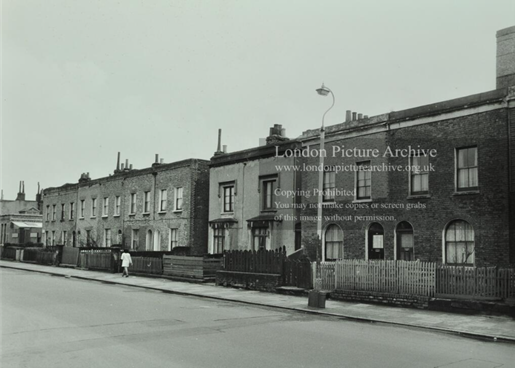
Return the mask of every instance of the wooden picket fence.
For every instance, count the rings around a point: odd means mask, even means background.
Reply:
[[[294,260],[287,259],[283,262],[282,285],[285,286],[295,286],[300,288],[309,289],[312,287],[311,278],[311,264],[308,259],[304,259]]]
[[[334,262],[328,262],[312,263],[313,286],[318,278],[321,282],[320,289],[325,290],[351,290],[416,295],[431,297],[486,299],[493,300],[515,297],[515,269],[509,268],[487,267],[473,267],[442,265],[430,262],[345,260],[341,260]]]
[[[470,267],[460,266],[438,265],[437,270],[436,296],[441,297],[451,297],[481,299],[502,299],[515,297],[515,269],[491,267]]]
[[[113,257],[110,249],[103,250],[95,249],[91,250],[81,250],[79,257],[79,267],[87,269],[109,270],[113,269],[112,268]]]
[[[430,262],[384,261],[344,260],[333,262],[321,262],[319,276],[317,276],[317,264],[314,262],[314,283],[317,278],[321,278],[322,283],[320,287],[323,290],[336,290],[334,289],[380,292],[395,294],[402,294],[419,295],[431,297],[435,295],[435,276],[436,264]]]

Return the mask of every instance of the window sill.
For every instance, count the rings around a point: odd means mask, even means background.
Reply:
[[[96,219],[96,216],[91,216],[90,219]]]
[[[179,210],[175,210],[172,212],[176,213],[179,213],[183,211],[184,210],[180,209]]]
[[[470,190],[468,191],[455,191],[453,194],[453,196],[473,195],[477,195],[481,193],[480,192],[479,190]]]
[[[414,199],[426,199],[431,198],[431,195],[429,194],[410,194],[412,195],[408,195],[407,199],[409,200]]]
[[[129,213],[128,216],[133,217],[137,214],[135,213]]]
[[[232,212],[221,212],[221,216],[225,216],[230,217],[234,216],[234,211],[230,211]]]
[[[150,216],[150,212],[146,212],[142,213],[142,215],[146,217]]]
[[[366,199],[356,199],[351,202],[353,203],[368,203],[372,202],[372,199],[370,198]]]
[[[118,215],[113,215],[113,217],[118,218],[120,217],[119,213]]]
[[[109,217],[107,216],[109,215],[102,215],[102,219],[103,217],[104,219]]]
[[[159,211],[158,214],[166,214],[167,213],[166,209],[165,211]]]

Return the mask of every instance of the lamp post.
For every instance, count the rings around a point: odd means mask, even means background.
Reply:
[[[322,119],[322,124],[320,130],[319,172],[319,179],[318,186],[319,190],[317,212],[317,231],[318,237],[320,241],[321,246],[322,254],[324,254],[322,241],[322,215],[323,197],[324,169],[324,161],[325,153],[324,149],[325,143],[325,128],[324,124],[325,116],[333,107],[335,103],[335,98],[333,92],[329,88],[322,84],[321,88],[317,89],[316,90],[319,95],[324,96],[331,94],[332,98],[332,103],[330,107],[324,112]],[[321,259],[318,253],[318,248],[317,247],[317,260]]]

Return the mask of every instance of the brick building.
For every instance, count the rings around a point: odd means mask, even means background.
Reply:
[[[204,254],[207,250],[207,231],[209,170],[207,160],[189,159],[172,163],[160,163],[156,154],[156,162],[149,168],[134,170],[128,161],[120,166],[119,157],[114,175],[92,180],[88,174],[82,174],[77,184],[68,184],[58,187],[45,189],[43,195],[43,214],[44,240],[46,244],[63,244],[67,246],[102,246],[121,245],[126,248],[142,251],[163,250],[170,250],[175,247],[189,247],[191,254]]]
[[[221,150],[219,137],[218,149],[210,163],[209,245],[209,253],[216,254],[221,253],[225,250],[243,250],[276,249],[285,245],[288,254],[300,248],[300,222],[291,219],[298,217],[300,197],[290,194],[300,188],[300,176],[294,172],[279,171],[278,167],[295,165],[296,158],[278,157],[288,150],[299,149],[300,142],[286,139],[281,125],[275,125],[271,130],[265,145],[246,150],[228,153]]]
[[[497,89],[488,92],[368,118],[347,115],[346,122],[325,128],[324,188],[328,190],[320,200],[317,196],[303,197],[306,207],[302,212],[302,217],[314,219],[302,223],[302,242],[308,249],[312,257],[320,255],[323,260],[343,258],[350,259],[396,259],[430,261],[466,265],[504,265],[515,262],[515,123],[515,26],[497,32]],[[314,171],[302,171],[302,190],[318,188],[319,173]],[[320,130],[304,131],[300,141],[318,150],[320,142]],[[317,208],[319,200],[322,206],[321,237],[317,231]],[[319,165],[319,157],[305,157],[301,163],[313,166]]]
[[[3,194],[0,203],[0,246],[7,243],[14,244],[40,243],[42,238],[42,218],[40,210],[41,202],[41,197],[39,185],[35,200],[26,200],[25,193],[24,182],[20,180],[19,191],[15,200],[3,200]]]

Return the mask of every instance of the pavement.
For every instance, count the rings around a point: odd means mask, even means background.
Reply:
[[[276,308],[324,316],[329,316],[361,322],[386,324],[412,328],[427,329],[452,334],[501,342],[515,343],[515,319],[505,316],[475,315],[462,315],[454,313],[413,309],[383,305],[327,300],[325,309],[307,307],[307,297],[286,295],[239,289],[223,287],[212,284],[197,284],[166,279],[137,276],[123,277],[119,274],[68,268],[54,267],[35,264],[0,260],[0,267],[43,273],[52,275],[155,290],[169,293],[242,303],[271,308]]]

